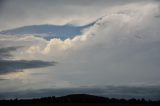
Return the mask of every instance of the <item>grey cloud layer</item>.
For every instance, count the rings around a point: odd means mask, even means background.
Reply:
[[[127,4],[125,3],[133,2],[133,0],[120,0],[122,1],[116,0],[69,0],[44,0],[46,1],[40,0],[13,0],[6,0],[1,2],[2,7],[1,5],[0,16],[1,14],[0,20],[1,26],[0,24],[0,29],[5,29],[12,28],[29,24],[29,25],[38,24],[45,24],[50,23],[55,24],[63,24],[74,21],[79,24],[84,24],[83,20],[84,21],[85,19],[85,22],[90,22],[97,18],[97,13],[93,12],[96,11],[100,14],[104,16],[104,12],[103,12],[106,7],[110,7],[114,5]],[[82,20],[79,22],[75,21],[77,20]],[[134,2],[136,1],[138,0],[134,0]],[[88,12],[85,11],[87,10]]]

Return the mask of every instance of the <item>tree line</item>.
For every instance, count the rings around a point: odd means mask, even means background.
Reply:
[[[50,97],[37,98],[29,99],[14,99],[4,100],[0,100],[0,105],[5,104],[28,104],[32,103],[32,104],[36,103],[34,104],[45,103],[130,103],[147,104],[160,104],[160,100],[158,101],[146,100],[142,98],[143,99],[134,99],[136,98],[128,99],[122,99],[110,98],[97,96],[84,94],[72,94],[74,95],[70,95],[59,97],[52,96]]]

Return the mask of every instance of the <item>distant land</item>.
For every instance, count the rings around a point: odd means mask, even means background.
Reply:
[[[110,98],[98,96],[85,94],[73,94],[69,95],[58,97],[53,96],[51,97],[36,98],[30,99],[16,99],[4,100],[0,100],[0,106],[76,106],[74,105],[79,106],[159,106],[160,104],[160,100],[158,101],[154,101],[142,99],[136,99],[134,98],[126,100],[127,99],[122,99]]]

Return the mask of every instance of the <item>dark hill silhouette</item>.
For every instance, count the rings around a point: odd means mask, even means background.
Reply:
[[[70,95],[58,97],[53,96],[51,97],[38,98],[32,99],[18,99],[4,100],[0,100],[0,106],[19,106],[21,105],[30,106],[34,105],[39,106],[54,106],[58,105],[63,106],[69,105],[67,106],[73,106],[77,105],[79,106],[84,105],[82,106],[87,106],[91,104],[94,106],[100,106],[98,105],[109,106],[118,106],[116,105],[125,106],[137,106],[138,103],[138,106],[160,106],[160,101],[153,101],[149,100],[147,101],[144,99],[128,99],[130,100],[121,99],[109,98],[97,96],[85,94],[73,94],[71,95]]]
[[[109,99],[108,98],[97,96],[85,94],[71,94],[73,95],[69,95],[60,97],[57,98],[58,101],[67,102],[105,102]]]

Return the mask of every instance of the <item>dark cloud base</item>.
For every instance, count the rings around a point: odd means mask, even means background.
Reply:
[[[15,51],[20,48],[21,48],[20,46],[18,47],[6,47],[0,48],[0,75],[5,74],[16,72],[23,71],[23,69],[39,68],[51,66],[53,66],[57,63],[55,62],[51,61],[53,62],[51,62],[39,60],[11,60],[7,58],[11,57],[12,57],[12,56],[11,52]]]
[[[15,51],[23,46],[17,46],[15,47],[1,47],[0,50],[0,59],[12,57],[11,52]]]
[[[0,74],[5,74],[15,72],[22,71],[24,69],[39,68],[50,66],[52,66],[56,64],[56,62],[50,62],[38,60],[29,60],[31,61],[25,60],[0,60]]]
[[[69,88],[53,89],[49,89],[31,90],[22,91],[12,92],[0,92],[0,99],[5,99],[22,98],[35,98],[39,97],[56,96],[62,96],[70,94],[89,94],[101,96],[112,98],[116,98],[121,99],[121,98],[128,99],[134,98],[139,99],[143,98],[147,99],[156,100],[160,100],[160,86],[144,86],[140,87],[130,86],[107,86],[105,87],[93,87],[95,88],[88,87],[82,88],[84,87],[76,88]]]

